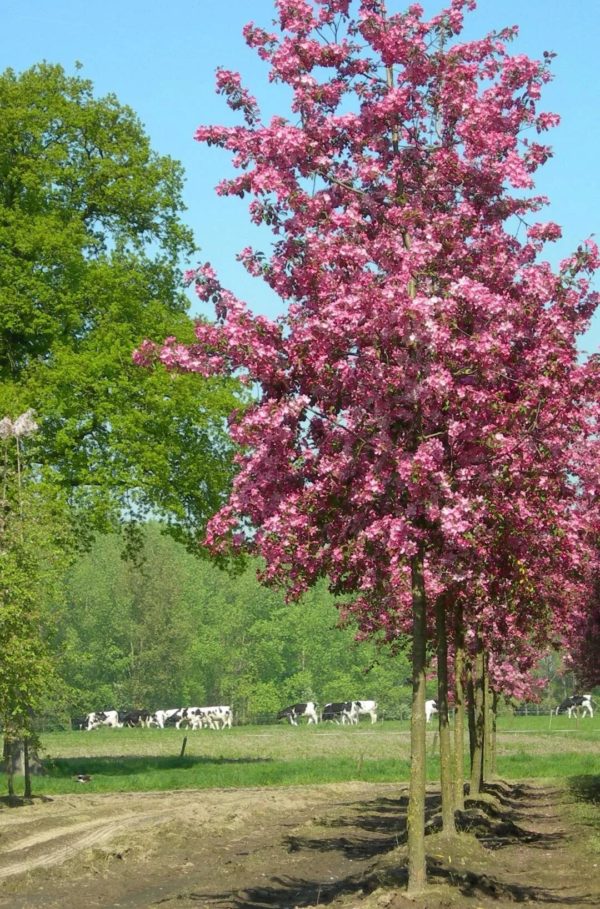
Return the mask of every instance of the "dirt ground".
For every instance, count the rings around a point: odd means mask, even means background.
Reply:
[[[501,909],[522,901],[533,907],[600,907],[600,855],[592,853],[589,829],[574,819],[568,805],[575,798],[568,790],[528,784],[499,784],[462,816],[463,833],[450,846],[435,833],[428,837],[429,892],[415,902],[404,897],[406,788],[396,784],[345,784],[275,789],[219,790],[61,796],[16,808],[0,807],[0,906],[15,909],[91,909],[95,907],[161,907],[165,909],[196,909],[201,905],[226,909],[285,909],[332,904],[338,909],[439,909],[464,906]],[[434,830],[438,797],[432,792],[428,797],[428,822]]]

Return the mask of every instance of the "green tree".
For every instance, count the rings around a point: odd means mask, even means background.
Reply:
[[[251,563],[236,575],[227,574],[208,561],[196,559],[182,545],[161,535],[156,525],[146,525],[135,562],[122,559],[120,541],[115,535],[99,537],[90,551],[81,557],[70,573],[67,594],[60,620],[57,641],[61,674],[73,693],[71,708],[74,713],[107,707],[172,707],[187,704],[230,703],[238,720],[244,721],[262,715],[273,715],[288,703],[310,699],[318,701],[372,697],[378,700],[384,715],[397,715],[402,701],[409,703],[410,695],[401,685],[409,667],[402,653],[393,657],[370,641],[356,642],[354,626],[339,628],[336,602],[323,583],[307,593],[299,604],[286,605],[280,591],[262,588],[256,577],[256,565]]]
[[[46,476],[61,487],[81,518],[81,532],[108,525],[116,519],[135,520],[150,512],[184,534],[197,534],[218,504],[231,476],[230,447],[224,433],[225,416],[240,402],[235,382],[169,375],[161,367],[154,371],[139,370],[132,362],[132,352],[144,338],[171,335],[190,342],[194,335],[179,267],[196,251],[191,234],[181,221],[183,173],[180,164],[154,152],[137,116],[112,95],[96,99],[90,81],[66,74],[60,66],[41,64],[18,75],[9,69],[0,75],[0,413],[14,415],[32,406],[38,414],[37,459]]]
[[[204,695],[202,679],[194,680],[192,653],[194,639],[202,633],[194,607],[196,597],[194,583],[197,561],[180,545],[162,535],[156,525],[145,528],[142,545],[135,561],[123,559],[120,539],[114,535],[99,537],[89,553],[82,556],[69,574],[65,604],[62,610],[57,646],[60,671],[73,693],[72,710],[77,713],[102,708],[148,707],[154,709],[202,700]]]
[[[38,429],[29,411],[12,421],[8,417],[0,420],[0,608],[0,713],[9,797],[14,795],[13,771],[20,755],[24,752],[25,796],[30,798],[29,752],[37,743],[33,716],[47,705],[52,693],[58,694],[62,687],[52,658],[53,608],[60,599],[64,573],[73,551],[72,542],[63,499],[34,475],[28,464],[27,440]]]

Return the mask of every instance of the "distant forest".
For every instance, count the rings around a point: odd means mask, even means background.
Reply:
[[[308,593],[299,603],[287,605],[280,591],[264,588],[256,579],[256,564],[251,563],[234,575],[188,552],[185,548],[151,524],[145,531],[140,551],[134,561],[123,558],[123,539],[117,535],[99,537],[92,549],[75,564],[68,577],[64,601],[55,614],[53,646],[64,685],[58,710],[54,702],[48,713],[61,724],[77,713],[106,708],[166,708],[186,705],[231,704],[236,722],[268,719],[284,706],[295,701],[314,700],[320,704],[339,699],[376,698],[384,715],[408,715],[410,701],[409,662],[405,652],[394,655],[370,642],[355,642],[355,627],[339,627],[339,612],[324,583]]]

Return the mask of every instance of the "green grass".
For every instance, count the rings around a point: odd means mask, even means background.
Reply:
[[[191,731],[128,729],[46,733],[43,738],[48,774],[33,781],[36,794],[115,791],[143,791],[194,788],[257,787],[330,783],[358,780],[374,782],[402,782],[409,779],[409,725],[398,721],[347,728],[328,725],[295,727],[287,726],[238,727],[220,732],[208,730]],[[498,774],[505,779],[585,777],[597,772],[600,747],[600,718],[577,725],[565,718],[531,717],[500,717],[498,737]],[[427,735],[429,781],[439,779],[436,730],[432,723]],[[90,783],[77,783],[77,774],[91,775]],[[188,737],[185,757],[179,757],[184,735]],[[0,787],[5,790],[5,783],[0,774]]]
[[[146,791],[155,790],[281,786],[344,782],[349,780],[392,781],[408,778],[408,766],[405,761],[388,759],[368,762],[347,758],[337,761],[331,758],[295,759],[284,761],[267,758],[213,759],[199,757],[169,758],[121,758],[58,759],[54,762],[47,776],[36,781],[35,789],[38,794],[53,794],[80,791]],[[89,774],[92,780],[84,785],[76,782],[74,777],[79,773]]]

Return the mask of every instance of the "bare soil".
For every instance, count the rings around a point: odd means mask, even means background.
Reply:
[[[493,786],[461,816],[462,835],[449,842],[433,831],[428,838],[429,891],[420,900],[407,900],[405,893],[406,788],[391,784],[350,783],[307,787],[116,794],[81,794],[34,801],[31,805],[0,808],[0,906],[15,909],[91,909],[95,907],[162,907],[166,909],[196,909],[201,905],[227,909],[277,909],[334,904],[335,909],[439,909],[468,906],[474,909],[502,908],[526,901],[530,907],[600,907],[600,856],[593,851],[590,830],[572,814],[573,794],[567,789],[531,784]],[[435,832],[438,802],[433,790],[428,797],[428,823]]]

